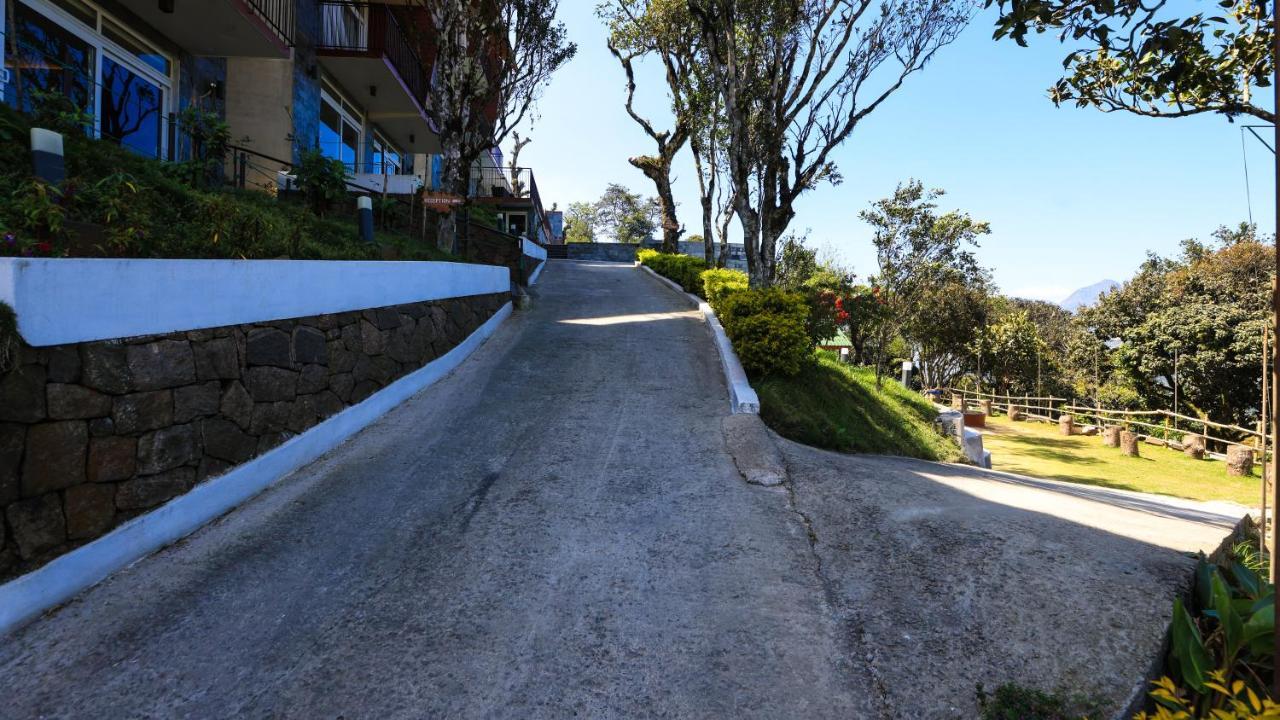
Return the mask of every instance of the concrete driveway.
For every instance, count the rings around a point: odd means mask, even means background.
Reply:
[[[532,311],[518,313],[458,372],[412,399],[349,443],[184,542],[134,565],[0,644],[0,717],[31,717],[640,717],[973,718],[973,683],[1082,684],[1121,704],[1154,655],[1172,596],[1191,562],[1180,552],[1224,536],[1230,518],[1141,496],[1126,504],[962,468],[894,459],[838,456],[780,442],[791,480],[777,489],[746,484],[728,453],[720,425],[729,405],[718,362],[700,316],[661,284],[627,265],[553,261],[544,272]]]

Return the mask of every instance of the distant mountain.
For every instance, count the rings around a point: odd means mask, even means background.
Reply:
[[[1059,303],[1061,307],[1069,311],[1074,311],[1080,308],[1094,304],[1100,296],[1121,285],[1116,281],[1107,279],[1079,289],[1070,294],[1067,298]]]

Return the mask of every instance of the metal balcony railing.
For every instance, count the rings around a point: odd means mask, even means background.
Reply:
[[[290,46],[294,46],[294,10],[297,0],[247,0],[248,5],[255,15],[265,22],[283,40]]]
[[[386,58],[419,104],[425,107],[428,89],[428,77],[421,59],[392,7],[376,3],[350,2],[343,0],[319,0],[323,23],[320,49]]]

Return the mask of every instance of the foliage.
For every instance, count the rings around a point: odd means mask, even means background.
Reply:
[[[887,317],[887,308],[879,288],[866,285],[853,285],[840,297],[840,308],[849,316],[843,328],[851,344],[851,362],[858,365],[870,364],[874,353],[874,339],[878,336],[880,327]]]
[[[957,444],[934,428],[937,411],[926,399],[893,382],[877,388],[873,369],[848,366],[830,352],[816,351],[812,362],[804,363],[796,376],[752,379],[761,400],[761,418],[782,436],[810,445],[842,452],[886,454],[944,461],[962,461]]]
[[[1242,681],[1237,680],[1229,685],[1221,672],[1215,670],[1210,673],[1206,687],[1210,694],[1210,704],[1216,708],[1209,714],[1199,714],[1194,705],[1177,687],[1173,680],[1164,676],[1153,684],[1157,687],[1150,695],[1159,705],[1153,714],[1143,712],[1134,716],[1134,720],[1194,720],[1198,718],[1210,718],[1214,720],[1275,720],[1280,717],[1280,704],[1268,697],[1259,695]]]
[[[1103,384],[1098,388],[1096,398],[1097,406],[1102,408],[1120,410],[1139,410],[1145,407],[1142,398],[1134,388],[1118,382],[1108,382]]]
[[[658,202],[652,198],[646,200],[640,195],[617,183],[610,183],[595,205],[595,217],[599,231],[620,243],[638,244],[650,241],[659,224],[658,217]]]
[[[650,250],[639,250],[636,258],[645,266],[680,285],[685,291],[702,297],[704,292],[701,274],[707,267],[704,260],[685,255],[662,253]]]
[[[731,293],[721,299],[717,314],[745,370],[754,377],[795,376],[810,358],[811,344],[806,329],[808,306],[803,296],[774,288],[743,290]]]
[[[1017,310],[1010,313],[988,328],[980,340],[984,370],[990,373],[997,394],[1037,394],[1037,382],[1040,368],[1039,363],[1044,345],[1039,336],[1038,329],[1025,310]]]
[[[988,694],[980,682],[977,687],[977,696],[982,720],[1079,720],[1090,717],[1102,717],[1101,709],[1089,701],[1077,698],[1071,698],[1059,693],[1049,693],[1011,683],[1002,684],[992,693]]]
[[[718,310],[726,295],[749,288],[749,278],[743,271],[721,268],[712,268],[701,271],[700,276],[703,287],[702,295],[714,309]]]
[[[1254,88],[1269,88],[1274,70],[1273,30],[1268,3],[1257,0],[1220,0],[1211,15],[1201,12],[1179,15],[1180,6],[1123,0],[986,0],[988,6],[995,5],[1001,10],[994,37],[1008,37],[1025,46],[1027,31],[1058,30],[1060,40],[1083,41],[1084,46],[1070,52],[1063,63],[1066,74],[1049,90],[1054,103],[1074,102],[1078,107],[1093,106],[1105,111],[1122,111],[1150,117],[1179,117],[1205,113],[1220,113],[1229,116],[1248,115],[1274,123],[1274,111],[1254,101]]]
[[[1274,270],[1274,248],[1255,238],[1251,227],[1233,229],[1219,229],[1215,246],[1188,239],[1177,257],[1150,255],[1133,278],[1079,314],[1079,323],[1093,335],[1095,353],[1102,355],[1100,375],[1110,377],[1114,368],[1118,380],[1134,389],[1148,407],[1172,407],[1175,364],[1181,404],[1219,421],[1246,424],[1253,420],[1260,392],[1261,332],[1269,317],[1271,276]],[[1113,351],[1101,345],[1113,337],[1121,342]],[[1096,356],[1081,358],[1091,373]]]
[[[879,271],[874,280],[885,306],[884,319],[877,328],[877,376],[883,375],[889,342],[898,334],[921,350],[921,361],[931,363],[925,384],[939,387],[955,377],[959,357],[963,357],[985,323],[987,272],[980,267],[972,251],[978,236],[989,233],[989,226],[958,211],[938,215],[936,202],[944,193],[940,190],[926,191],[921,182],[914,180],[899,185],[893,196],[875,202],[859,216],[872,227]]]
[[[599,222],[597,210],[595,204],[584,202],[575,202],[569,204],[565,217],[565,243],[590,243],[596,241],[596,228]]]
[[[207,189],[190,185],[187,173],[168,164],[143,157],[110,142],[92,139],[80,133],[65,136],[67,179],[60,190],[31,177],[25,131],[31,120],[0,104],[0,127],[17,129],[14,142],[0,144],[0,208],[0,255],[180,258],[237,258],[378,259],[379,248],[360,243],[352,221],[320,218],[300,204],[255,191]],[[437,259],[446,257],[405,236],[378,232],[379,242],[392,245],[403,259]],[[90,224],[90,233],[72,229],[72,223]]]
[[[703,49],[698,59],[707,97],[715,99],[703,107],[724,126],[724,152],[732,207],[741,227],[753,288],[774,282],[774,248],[795,215],[794,206],[800,196],[826,182],[839,183],[842,179],[832,155],[852,134],[858,125],[936,55],[937,51],[954,40],[969,20],[974,5],[967,0],[887,0],[883,2],[778,2],[771,0],[689,0],[687,5]]]
[[[30,103],[29,109],[32,126],[53,130],[65,136],[80,136],[93,126],[93,118],[86,110],[78,105],[69,97],[58,91],[47,91],[33,88],[29,91]]]
[[[181,111],[178,118],[179,125],[190,142],[192,158],[187,164],[190,171],[191,184],[197,187],[208,186],[221,175],[230,147],[232,137],[229,124],[217,113],[204,110],[196,105],[190,105]]]
[[[346,167],[342,161],[325,156],[319,149],[309,148],[300,152],[299,161],[293,168],[297,184],[306,198],[313,212],[322,217],[331,204],[338,202],[346,197]]]

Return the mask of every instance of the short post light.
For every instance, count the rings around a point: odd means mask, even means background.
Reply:
[[[59,186],[65,181],[66,175],[63,138],[61,134],[54,131],[42,128],[31,128],[30,133],[30,141],[34,172],[37,177],[52,185]]]
[[[359,235],[362,242],[369,243],[374,243],[374,235],[372,201],[368,195],[362,195],[357,198],[357,210]]]

